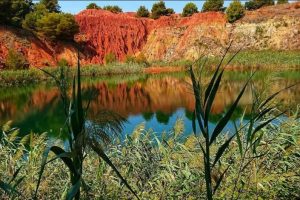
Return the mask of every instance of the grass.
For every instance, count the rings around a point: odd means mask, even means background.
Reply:
[[[254,67],[265,69],[280,70],[284,70],[292,68],[300,68],[300,56],[299,51],[273,51],[268,50],[264,51],[250,51],[240,52],[236,57],[230,64],[236,69],[248,69]],[[111,63],[107,65],[90,65],[82,67],[82,76],[97,77],[105,75],[119,75],[138,74],[142,74],[147,66],[143,64],[131,63]],[[28,70],[6,70],[0,71],[0,86],[13,86],[24,85],[46,81],[50,82],[52,79],[47,76],[39,70],[32,68]],[[167,66],[178,67],[187,66],[193,63],[187,60],[178,60],[170,62],[162,61],[157,61],[150,63],[150,66],[169,67]],[[207,66],[216,66],[219,62],[218,57],[208,57]],[[52,73],[57,74],[59,70],[54,67],[45,67],[46,70]],[[231,54],[227,54],[224,61],[227,61],[233,55]],[[75,68],[70,68],[71,73],[74,73]]]
[[[125,177],[131,186],[137,191],[140,199],[173,199],[205,199],[205,189],[203,169],[203,163],[200,156],[201,152],[196,138],[193,134],[183,140],[182,136],[184,128],[182,121],[178,119],[172,131],[164,134],[164,140],[159,140],[154,132],[150,130],[145,130],[144,124],[137,126],[134,132],[122,142],[115,141],[114,145],[110,145],[107,149],[108,156]],[[278,126],[270,126],[262,130],[263,135],[262,142],[257,149],[258,155],[265,155],[255,158],[247,157],[247,161],[254,159],[244,170],[239,179],[233,199],[250,199],[254,198],[263,199],[284,199],[288,198],[295,199],[299,198],[300,148],[300,121],[291,118]],[[22,181],[16,188],[23,196],[14,195],[14,199],[30,199],[35,187],[42,155],[45,147],[46,141],[44,137],[32,134],[26,141],[31,144],[30,148],[20,144],[13,147],[9,145],[0,145],[0,179],[8,182],[18,168],[22,166],[17,179],[24,177]],[[89,188],[88,192],[82,194],[82,199],[133,199],[133,194],[124,189],[117,176],[105,162],[101,161],[95,153],[87,151],[88,155],[83,164],[85,171],[83,175]],[[55,160],[48,165],[44,172],[44,177],[41,181],[39,192],[39,198],[59,199],[69,185],[65,182],[68,178],[67,171],[64,167],[62,162]],[[240,167],[241,160],[239,148],[235,138],[230,149],[226,151],[224,156],[221,160],[222,165],[231,164],[219,189],[215,195],[215,199],[223,199],[232,196],[233,187]],[[5,193],[0,193],[1,198],[7,197]],[[22,159],[23,151],[28,159]],[[214,171],[213,175],[218,175],[220,171]],[[216,142],[220,143],[225,141],[221,139]],[[50,158],[55,157],[51,153]],[[61,142],[56,145],[63,145]],[[16,147],[20,151],[15,151]]]

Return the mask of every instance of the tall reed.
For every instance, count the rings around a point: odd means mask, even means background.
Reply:
[[[64,199],[74,199],[79,200],[81,195],[81,190],[87,191],[88,187],[85,182],[82,175],[84,170],[83,167],[83,162],[87,155],[87,148],[91,149],[112,168],[127,188],[138,198],[137,194],[133,190],[106,154],[104,150],[103,144],[109,140],[111,136],[119,135],[122,131],[124,119],[120,116],[116,114],[108,112],[104,112],[100,122],[94,125],[89,121],[86,118],[90,102],[84,107],[82,98],[79,53],[78,54],[77,75],[73,77],[72,88],[72,94],[70,99],[68,98],[67,89],[67,83],[64,70],[62,70],[59,78],[52,74],[46,71],[41,69],[43,71],[54,79],[58,86],[61,92],[61,98],[63,103],[63,107],[66,118],[64,130],[66,131],[68,136],[67,143],[64,148],[55,145],[51,145],[45,150],[40,171],[36,189],[35,191],[34,198],[38,199],[38,191],[42,176],[45,169],[46,165],[57,159],[61,159],[69,171],[71,185]],[[47,159],[50,152],[54,153],[56,156],[49,160]]]
[[[268,97],[264,101],[259,101],[259,98],[256,98],[253,103],[251,113],[251,118],[248,123],[231,133],[223,144],[217,146],[216,141],[218,137],[224,137],[223,133],[224,129],[230,122],[230,120],[240,101],[247,87],[250,83],[252,78],[255,73],[254,72],[246,82],[232,105],[212,130],[209,130],[209,121],[211,114],[211,110],[215,100],[216,100],[216,95],[221,83],[225,68],[235,57],[239,52],[233,55],[223,67],[223,62],[231,46],[231,43],[217,66],[209,83],[206,88],[203,88],[201,81],[201,76],[197,79],[194,72],[193,66],[190,66],[190,76],[192,80],[193,91],[195,100],[195,109],[193,115],[192,125],[194,134],[198,137],[198,143],[203,154],[204,170],[206,186],[206,194],[208,200],[212,200],[214,195],[219,187],[230,165],[227,166],[219,176],[215,179],[215,183],[213,183],[213,171],[217,169],[217,165],[225,152],[230,148],[230,144],[235,137],[237,137],[237,142],[242,156],[244,156],[246,151],[251,150],[255,153],[257,147],[263,136],[258,134],[260,130],[268,125],[275,119],[282,115],[284,111],[266,120],[263,120],[271,113],[276,110],[276,106],[269,104],[282,90],[279,91]],[[246,130],[246,144],[244,147],[242,144],[241,138],[239,134],[241,130]],[[197,135],[196,124],[198,124],[201,134]],[[200,66],[200,73],[201,73],[205,64],[205,60]],[[212,146],[217,147],[217,152],[212,152]],[[194,65],[198,65],[200,63],[195,61]]]

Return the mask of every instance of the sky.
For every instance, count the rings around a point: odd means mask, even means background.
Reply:
[[[143,1],[95,1],[77,1],[65,0],[63,1],[59,1],[60,7],[61,5],[61,11],[70,13],[75,14],[79,12],[84,9],[88,4],[93,2],[102,7],[106,5],[117,5],[122,8],[124,12],[136,11],[139,7],[139,6],[143,5],[147,7],[150,11],[151,10],[153,3],[157,2],[159,1],[151,1],[147,0]],[[174,9],[176,13],[181,13],[183,8],[184,7],[186,3],[191,2],[195,3],[200,11],[204,2],[204,1],[197,0],[199,1],[182,1],[176,0],[178,1],[165,1],[165,3],[168,8],[172,8]],[[225,1],[225,6],[227,6],[230,2],[231,1]]]
[[[96,0],[92,1],[86,0],[59,0],[59,4],[61,7],[61,11],[69,13],[76,14],[85,9],[87,5],[93,2],[102,7],[106,5],[117,5],[122,8],[123,12],[134,12],[142,5],[146,6],[150,11],[154,2],[159,2],[157,1],[146,0],[142,1],[131,1],[127,0],[115,1],[106,1]],[[186,3],[191,2],[195,3],[200,11],[202,7],[205,0],[192,1],[186,0],[174,0],[176,1],[169,0],[165,0],[165,3],[168,8],[172,8],[174,9],[176,13],[181,13],[183,8],[184,7]],[[224,7],[226,7],[230,4],[231,0],[225,0]],[[244,2],[247,0],[242,0],[240,1]],[[35,3],[38,0],[34,0]]]

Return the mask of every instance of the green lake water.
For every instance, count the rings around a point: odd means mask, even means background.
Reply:
[[[138,124],[145,123],[146,128],[150,128],[159,134],[165,131],[170,131],[178,118],[183,119],[185,126],[185,134],[191,134],[192,130],[192,125],[191,118],[194,107],[194,100],[188,74],[182,73],[176,73],[172,74],[148,75],[136,75],[116,76],[92,78],[84,78],[83,83],[84,102],[88,102],[91,93],[95,94],[91,102],[90,108],[88,112],[88,119],[93,121],[100,117],[102,111],[107,110],[115,112],[127,119],[123,132],[125,134],[130,134]],[[58,89],[54,85],[44,83],[0,89],[0,123],[3,124],[10,120],[14,121],[12,126],[20,128],[21,134],[27,134],[32,131],[38,133],[48,132],[51,136],[58,137],[62,137],[60,133],[65,121],[65,117],[63,111]],[[210,126],[213,127],[235,99],[250,73],[246,72],[237,71],[235,72],[226,72],[221,86],[212,109],[213,114],[210,120]],[[274,72],[268,71],[258,72],[253,81],[258,94],[263,95],[273,93],[289,85],[295,84],[300,81],[300,71],[295,70],[291,71]],[[290,108],[293,112],[300,103],[300,84],[294,87],[284,91],[278,96],[277,100],[283,109]],[[252,94],[250,89],[247,89],[231,121],[239,120],[239,119],[244,110],[246,110],[246,121],[252,100]],[[231,129],[233,124],[228,124],[227,129]]]

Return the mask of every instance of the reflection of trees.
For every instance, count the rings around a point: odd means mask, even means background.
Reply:
[[[192,120],[193,116],[193,112],[189,111],[190,110],[185,109],[185,115],[187,119]]]
[[[148,121],[149,121],[153,118],[154,114],[153,112],[144,112],[142,115],[145,120]]]
[[[156,113],[156,117],[157,121],[164,124],[168,124],[169,120],[169,119],[172,114],[169,115],[160,111],[157,111]]]

